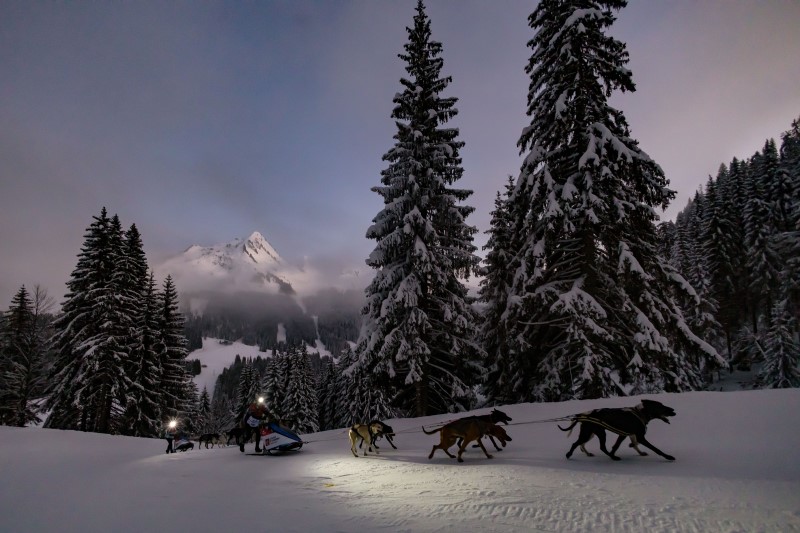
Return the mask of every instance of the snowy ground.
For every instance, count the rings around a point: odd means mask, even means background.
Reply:
[[[568,531],[725,531],[800,532],[800,389],[772,391],[710,392],[650,395],[677,410],[670,426],[658,420],[650,423],[649,440],[678,459],[671,463],[657,456],[640,457],[624,445],[618,463],[599,455],[591,459],[578,451],[570,461],[563,457],[575,435],[568,437],[553,424],[536,422],[600,407],[633,406],[639,399],[623,398],[577,402],[511,405],[502,409],[515,419],[507,429],[514,440],[490,461],[477,449],[470,449],[461,465],[438,450],[432,461],[426,457],[437,437],[421,434],[419,425],[448,420],[450,415],[389,421],[398,433],[396,451],[384,443],[379,456],[353,457],[342,429],[303,436],[309,442],[301,450],[280,456],[243,455],[234,447],[164,455],[165,441],[32,428],[0,428],[3,450],[0,460],[0,532],[20,532],[267,531],[271,532]],[[596,439],[587,446],[597,452]]]

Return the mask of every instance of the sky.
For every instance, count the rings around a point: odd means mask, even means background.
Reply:
[[[166,531],[207,532],[225,531],[272,532],[504,532],[543,531],[608,533],[757,531],[783,532],[800,531],[800,449],[797,445],[800,425],[800,389],[727,392],[695,392],[580,401],[500,406],[513,420],[505,428],[512,439],[501,452],[484,442],[493,458],[488,460],[479,449],[468,448],[460,464],[437,450],[432,459],[427,458],[439,435],[423,435],[421,425],[432,428],[454,418],[455,414],[387,421],[396,432],[393,449],[381,439],[379,453],[353,457],[345,429],[303,435],[302,449],[281,455],[254,456],[254,443],[247,444],[243,455],[236,446],[195,449],[166,455],[166,441],[48,429],[0,427],[3,452],[0,456],[0,531],[70,533]],[[623,443],[614,462],[600,452],[596,438],[585,445],[596,456],[588,458],[578,449],[569,461],[564,455],[578,435],[561,432],[551,420],[603,407],[633,407],[643,398],[660,401],[676,410],[669,425],[655,419],[648,425],[647,440],[677,460],[670,462],[652,453],[642,458]]]
[[[343,270],[370,271],[363,262],[376,244],[364,235],[383,202],[370,188],[379,184],[383,155],[394,145],[393,98],[405,73],[401,54],[417,1],[373,0],[67,2],[2,1],[0,7],[0,308],[6,308],[18,287],[39,285],[60,300],[93,217],[105,206],[126,227],[136,223],[152,266],[194,244],[209,246],[261,232],[285,260],[298,264],[305,260],[336,275]],[[722,162],[751,156],[769,138],[778,138],[800,114],[800,3],[795,0],[675,0],[637,0],[620,12],[611,33],[627,44],[636,92],[612,96],[612,105],[623,110],[640,147],[661,165],[678,196],[662,217],[670,221]],[[459,114],[450,124],[460,130],[464,176],[457,186],[475,191],[466,203],[477,209],[467,222],[479,229],[475,245],[484,246],[495,196],[509,176],[518,176],[521,158],[515,143],[531,118],[525,115],[528,81],[523,69],[530,55],[528,18],[535,1],[427,0],[433,38],[443,43],[444,73],[454,79],[442,96],[457,96]]]

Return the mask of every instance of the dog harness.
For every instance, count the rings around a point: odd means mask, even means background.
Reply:
[[[636,432],[624,431],[613,426],[604,421],[585,414],[580,414],[573,417],[573,420],[580,422],[590,422],[600,426],[618,435],[630,436],[635,435]],[[642,426],[646,428],[647,423],[642,417],[637,408],[624,408],[623,410],[631,413],[639,420]]]

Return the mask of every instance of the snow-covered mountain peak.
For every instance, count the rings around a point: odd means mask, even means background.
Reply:
[[[263,264],[271,263],[282,264],[283,260],[275,250],[263,236],[260,232],[256,231],[241,243],[242,250],[254,263]]]
[[[171,274],[182,291],[191,292],[214,290],[231,290],[294,294],[293,281],[300,271],[286,263],[260,232],[254,231],[248,238],[237,238],[230,242],[208,246],[192,245],[182,253],[169,259],[159,267],[158,271]]]

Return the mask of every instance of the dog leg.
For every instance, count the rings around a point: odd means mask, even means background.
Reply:
[[[574,442],[569,450],[566,454],[566,459],[570,459],[574,451],[578,446],[582,446],[580,439],[575,442]]]
[[[663,452],[647,441],[643,434],[636,437],[638,442],[639,443],[650,449],[654,452],[661,456],[670,461],[674,461],[676,458]]]
[[[494,438],[490,435],[489,434],[489,438],[494,447],[495,447],[496,451],[502,451],[502,448],[498,446]],[[503,447],[505,447],[505,442],[503,442]]]
[[[462,455],[466,449],[468,443],[465,438],[464,440],[459,448],[459,450],[457,458],[458,462],[463,462]],[[477,443],[483,451],[487,458],[491,459],[494,456],[490,455],[483,444],[481,437],[477,437]]]
[[[432,459],[436,450],[438,446],[434,444],[428,458],[431,459]]]
[[[617,439],[612,447],[611,452],[612,455],[615,455],[622,442],[624,441],[627,436],[625,435],[618,435]]]
[[[463,454],[466,448],[467,441],[464,439],[461,444],[458,448],[457,459],[458,462],[464,462],[462,458],[462,454]],[[480,438],[479,441],[480,443]]]
[[[393,449],[397,449],[397,447],[393,444],[392,437],[388,435],[387,434],[386,438],[389,443],[392,447]]]
[[[569,460],[576,448],[580,447],[587,455],[592,456],[585,450],[584,445],[586,443],[592,438],[593,434],[593,430],[592,426],[588,423],[581,423],[580,429],[578,438],[572,445],[566,456]],[[573,428],[571,425],[570,428],[563,431],[569,431]]]
[[[628,446],[635,449],[637,453],[641,456],[645,456],[649,455],[638,447],[638,443],[635,435],[631,435],[630,438],[631,442]]]
[[[444,451],[450,458],[455,458],[457,457],[449,452],[449,448],[454,444],[456,439],[452,439],[448,440],[443,434],[441,438],[439,444],[433,446],[430,454],[429,455],[429,459],[432,458],[436,449],[440,449]]]
[[[489,454],[484,445],[481,438],[479,437],[477,440],[478,443],[485,454],[487,458],[492,459],[493,457],[493,455]]]
[[[600,445],[601,450],[613,460],[617,461],[621,459],[612,453],[614,452],[609,452],[606,446],[606,434],[604,429],[601,429],[595,432],[598,438]]]

